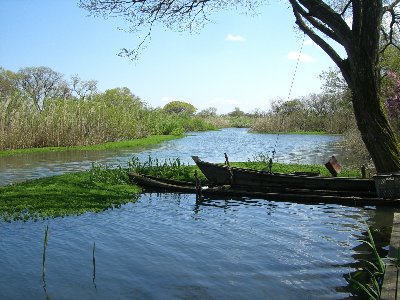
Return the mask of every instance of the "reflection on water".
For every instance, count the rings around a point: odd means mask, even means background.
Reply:
[[[129,149],[94,151],[73,151],[42,153],[23,154],[7,157],[0,157],[0,186],[29,179],[62,174],[68,172],[74,172],[89,169],[92,163],[96,161],[100,163],[115,166],[120,164],[125,165],[135,155],[142,159],[146,159],[149,155],[162,160],[168,158],[180,158],[184,162],[193,164],[190,157],[195,155],[212,162],[222,162],[224,158],[223,154],[227,152],[231,161],[245,161],[262,152],[271,155],[276,144],[276,158],[281,162],[310,163],[324,163],[332,155],[340,155],[340,149],[336,142],[340,141],[340,136],[322,135],[294,135],[258,134],[248,133],[246,129],[229,128],[218,131],[202,132],[193,133],[184,138],[167,142],[152,148],[145,148],[133,151]]]
[[[143,194],[137,202],[125,205],[118,209],[95,214],[53,219],[47,221],[0,223],[0,299],[24,299],[28,296],[33,299],[48,297],[52,299],[292,299],[342,299],[348,296],[344,274],[354,271],[354,267],[361,250],[359,239],[365,228],[363,219],[378,229],[386,227],[390,222],[393,211],[330,205],[309,205],[253,199],[210,199],[198,204],[194,195],[180,194]],[[41,265],[44,227],[48,224],[50,229],[46,258],[46,294],[41,285]],[[94,273],[93,246],[95,241],[95,278]]]

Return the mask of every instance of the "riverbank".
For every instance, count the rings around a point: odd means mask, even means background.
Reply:
[[[184,135],[154,135],[148,137],[131,140],[112,142],[103,143],[94,145],[80,146],[56,147],[31,148],[11,150],[6,150],[0,151],[0,157],[5,156],[10,156],[20,154],[38,153],[59,152],[74,150],[77,151],[95,151],[116,149],[131,148],[142,148],[151,146],[159,144],[163,142],[180,138],[184,137]]]

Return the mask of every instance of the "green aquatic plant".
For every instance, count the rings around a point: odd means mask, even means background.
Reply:
[[[368,240],[362,240],[361,242],[366,245],[372,252],[372,260],[360,260],[367,265],[362,270],[358,270],[354,275],[349,275],[348,281],[351,287],[355,292],[357,294],[364,297],[366,296],[370,299],[380,299],[385,271],[386,269],[385,263],[378,253],[371,231],[369,227],[367,227]]]
[[[96,270],[96,265],[95,250],[96,249],[95,242],[93,244],[92,252],[92,256],[93,272],[93,277],[92,279],[94,284],[95,284]]]
[[[178,180],[190,181],[194,182],[194,171],[198,168],[195,166],[190,166],[182,162],[179,158],[160,160],[156,158],[155,159],[150,156],[146,159],[148,160],[140,161],[138,157],[133,157],[128,163],[128,171],[148,175],[156,176]],[[205,177],[202,178],[205,179]]]
[[[44,286],[45,284],[45,268],[46,252],[48,240],[48,231],[49,229],[48,224],[45,229],[45,233],[43,245],[42,262],[42,279]]]
[[[93,183],[98,182],[112,184],[125,184],[129,181],[126,169],[124,169],[119,165],[118,167],[114,168],[109,167],[107,164],[101,164],[93,162],[90,171],[90,178]]]
[[[38,179],[12,185],[0,187],[0,217],[6,221],[19,220],[25,221],[30,219],[37,220],[72,215],[78,215],[89,212],[100,212],[109,209],[117,208],[126,203],[136,201],[140,192],[140,188],[126,182],[104,181],[97,178],[89,171],[81,172]],[[121,171],[117,170],[115,171],[121,173]],[[106,171],[112,173],[114,171]]]
[[[297,172],[313,172],[318,173],[322,176],[332,177],[332,176],[324,165],[310,164],[290,163],[292,164],[280,163],[273,161],[272,172],[279,173],[285,173],[285,174]],[[268,153],[261,152],[254,155],[252,159],[248,159],[248,161],[240,164],[241,167],[257,169],[258,170],[264,170],[268,167],[269,161],[271,157]],[[344,167],[342,166],[341,172],[337,175],[340,177],[361,177],[361,171],[350,168]],[[234,162],[232,165],[235,166]]]

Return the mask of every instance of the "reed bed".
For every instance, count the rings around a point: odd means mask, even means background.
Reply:
[[[207,123],[200,117],[179,116],[167,114],[161,110],[148,108],[145,104],[131,94],[118,88],[112,93],[108,92],[96,95],[89,99],[81,100],[75,98],[61,99],[52,99],[45,102],[41,111],[21,96],[16,96],[0,102],[0,150],[31,148],[91,145],[114,141],[132,140],[153,135],[180,135],[188,131],[197,131],[214,129],[215,127]]]
[[[255,132],[264,133],[291,132],[323,132],[327,133],[340,134],[345,132],[349,126],[349,122],[354,117],[346,115],[344,112],[337,112],[336,114],[321,116],[313,115],[306,111],[297,111],[290,114],[273,113],[269,114],[262,118],[258,118],[251,124],[251,130]]]

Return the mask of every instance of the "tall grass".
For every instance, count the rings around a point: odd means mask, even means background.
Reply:
[[[53,147],[68,146],[91,145],[113,141],[131,140],[157,134],[166,135],[180,135],[185,132],[215,129],[214,127],[199,117],[193,117],[170,115],[160,110],[148,108],[147,106],[124,89],[113,89],[84,100],[80,100],[75,98],[46,100],[41,111],[31,104],[26,98],[17,94],[6,99],[0,99],[0,150],[42,147]]]
[[[289,114],[285,114],[277,113],[278,114],[271,113],[262,118],[257,118],[251,127],[252,131],[265,133],[278,132],[321,132],[334,133],[336,134],[345,132],[349,125],[349,119],[351,122],[351,118],[343,113],[339,113],[323,116],[319,116],[311,114],[306,111],[297,111]]]

